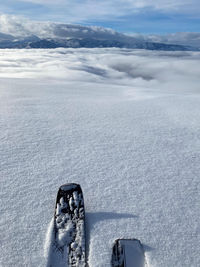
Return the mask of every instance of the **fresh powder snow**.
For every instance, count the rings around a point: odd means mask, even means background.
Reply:
[[[1,203],[0,232],[0,266],[5,267],[39,266],[44,267],[47,263],[48,245],[52,240],[50,223],[54,214],[57,191],[62,184],[71,183],[79,183],[83,190],[86,215],[87,260],[90,267],[110,267],[114,241],[119,238],[129,239],[135,238],[140,240],[145,250],[145,257],[148,267],[200,267],[200,210],[199,206],[200,192],[200,67],[200,52],[166,52],[102,48],[98,49],[6,50],[0,50],[0,177],[0,199]]]

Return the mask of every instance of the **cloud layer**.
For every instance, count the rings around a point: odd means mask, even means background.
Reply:
[[[87,34],[91,36],[92,34],[99,35],[99,37],[109,38],[111,34],[112,35],[118,34],[116,32],[110,29],[106,29],[101,27],[97,27],[93,26],[89,27],[85,27],[80,25],[64,24],[50,22],[34,21],[28,19],[24,17],[20,16],[8,15],[4,14],[0,16],[0,32],[18,37],[26,37],[32,35],[36,35],[43,38],[56,38],[54,37],[63,38],[71,36],[75,37],[83,35],[85,36]]]
[[[138,50],[114,49],[57,49],[53,50],[0,50],[0,78],[24,78],[60,80],[70,82],[82,83],[86,82],[110,84],[111,85],[124,86],[130,89],[146,89],[150,88],[156,90],[163,90],[167,92],[181,90],[189,90],[192,88],[199,91],[200,73],[199,67],[200,59],[200,53],[196,52],[155,52]]]
[[[56,7],[65,8],[70,8],[68,14],[75,15],[77,14],[82,16],[82,18],[95,17],[100,15],[103,16],[117,16],[126,15],[133,12],[138,12],[142,9],[146,8],[150,8],[154,10],[160,10],[164,12],[169,12],[167,11],[182,13],[192,14],[196,13],[198,15],[200,9],[198,0],[179,0],[175,1],[171,0],[159,0],[155,1],[151,0],[134,0],[136,1],[128,0],[101,0],[103,1],[95,0],[82,0],[84,1],[77,0],[73,1],[65,0],[60,0],[56,1],[50,0],[25,0],[22,2],[34,3],[56,8]],[[82,10],[85,12],[79,12]],[[19,0],[15,2],[20,2]]]

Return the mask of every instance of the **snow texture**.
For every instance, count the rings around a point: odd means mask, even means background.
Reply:
[[[200,191],[200,111],[200,53],[191,52],[154,52],[142,50],[108,49],[58,49],[53,50],[0,50],[0,194],[1,215],[0,220],[0,266],[7,267],[37,266],[44,267],[47,263],[44,255],[44,243],[47,229],[55,207],[55,196],[60,185],[73,182],[81,184],[86,210],[87,244],[88,262],[90,267],[110,267],[113,242],[119,238],[135,238],[140,240],[144,247],[148,267],[200,267],[200,211],[199,207]]]

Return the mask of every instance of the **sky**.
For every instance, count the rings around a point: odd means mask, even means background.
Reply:
[[[0,14],[18,15],[27,17],[32,20],[51,21],[66,23],[75,23],[85,25],[94,25],[111,28],[117,31],[129,33],[141,33],[148,34],[153,33],[158,34],[162,34],[178,32],[199,32],[200,18],[200,5],[199,0],[133,0],[75,0],[71,1],[67,0],[25,0],[21,1],[17,0],[9,0],[0,2]]]

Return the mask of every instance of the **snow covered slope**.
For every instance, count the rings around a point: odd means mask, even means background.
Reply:
[[[44,255],[44,245],[49,223],[52,219],[57,191],[60,185],[71,182],[80,183],[83,189],[86,211],[87,235],[90,267],[110,267],[113,241],[118,238],[138,238],[144,246],[148,267],[195,267],[200,266],[200,211],[199,207],[200,191],[200,114],[199,110],[200,102],[200,53],[180,52],[158,52],[117,49],[57,49],[55,50],[0,50],[0,177],[0,199],[1,203],[0,230],[0,266],[7,267],[37,266],[44,267],[46,262]]]

